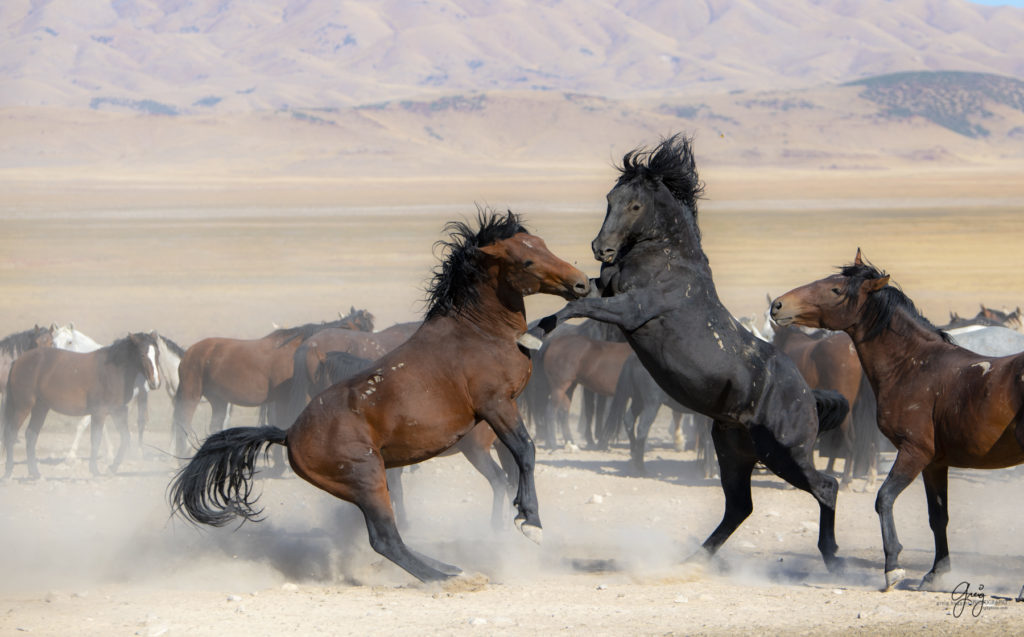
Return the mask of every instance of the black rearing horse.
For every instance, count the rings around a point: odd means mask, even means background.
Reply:
[[[617,325],[659,385],[680,404],[714,419],[712,435],[718,457],[726,504],[723,520],[703,544],[703,559],[710,557],[752,512],[751,473],[758,460],[793,486],[811,493],[820,504],[819,549],[830,572],[842,568],[834,535],[837,481],[814,468],[812,452],[818,434],[838,424],[849,410],[844,398],[834,392],[812,392],[790,359],[743,328],[724,307],[718,297],[707,258],[702,249],[696,204],[702,192],[689,139],[675,134],[652,150],[638,149],[625,154],[619,179],[607,196],[607,213],[602,227],[592,246],[594,257],[603,263],[600,281],[594,282],[599,294],[571,301],[561,311],[541,321],[537,330],[547,333],[565,318],[588,317]]]

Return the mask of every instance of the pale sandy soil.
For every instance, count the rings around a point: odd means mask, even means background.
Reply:
[[[359,513],[293,477],[263,481],[266,522],[241,528],[197,531],[170,518],[163,494],[175,466],[164,454],[170,401],[155,395],[146,458],[136,450],[119,475],[89,479],[84,465],[60,462],[72,438],[72,419],[51,415],[40,439],[44,481],[26,482],[21,444],[14,478],[0,486],[0,634],[84,635],[533,634],[1011,634],[1024,623],[1024,604],[992,599],[993,594],[1013,599],[1024,584],[1024,554],[1019,543],[1022,472],[957,473],[950,482],[950,536],[955,570],[946,588],[964,579],[991,597],[979,617],[953,617],[949,592],[881,591],[881,544],[872,493],[843,492],[839,502],[838,542],[850,566],[845,576],[828,575],[815,549],[817,509],[810,497],[765,474],[755,477],[755,512],[707,570],[681,564],[720,520],[723,502],[718,482],[700,479],[692,455],[667,448],[664,428],[657,424],[649,479],[624,475],[626,451],[540,451],[537,478],[545,537],[536,547],[511,528],[496,534],[489,526],[490,493],[486,483],[460,456],[433,460],[407,476],[410,517],[406,540],[420,551],[460,565],[471,576],[446,587],[423,586],[370,551]],[[185,346],[205,336],[258,337],[274,327],[329,319],[353,305],[373,311],[380,327],[418,317],[424,282],[435,262],[431,249],[445,221],[474,214],[473,201],[519,210],[554,251],[596,273],[587,245],[600,225],[610,174],[595,182],[521,190],[506,183],[500,195],[436,193],[419,204],[397,184],[387,206],[373,204],[375,191],[311,189],[220,187],[198,194],[180,186],[104,188],[8,184],[0,215],[0,335],[50,321],[74,323],[102,343],[136,330],[157,328]],[[749,182],[729,174],[716,184],[712,171],[700,225],[721,296],[737,316],[763,312],[766,297],[830,273],[860,246],[938,323],[952,310],[973,315],[979,303],[1014,307],[1024,300],[1020,186],[987,174],[832,182],[767,177]],[[914,578],[930,567],[932,545],[921,484],[913,484],[896,504],[904,564]],[[531,300],[530,319],[559,306],[558,299]],[[234,424],[253,424],[255,413],[238,409]]]

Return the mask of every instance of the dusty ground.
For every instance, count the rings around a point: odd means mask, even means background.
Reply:
[[[165,454],[170,401],[163,394],[154,397],[145,455],[136,450],[119,475],[90,479],[84,464],[62,462],[73,433],[73,420],[52,414],[40,439],[43,481],[27,481],[21,445],[14,476],[0,490],[0,634],[171,635],[353,634],[415,632],[425,634],[781,634],[1011,633],[1024,622],[1024,603],[1012,602],[1024,585],[1024,554],[1019,543],[1021,471],[955,474],[950,485],[953,573],[943,592],[881,591],[881,548],[872,495],[859,483],[839,497],[838,541],[850,567],[844,576],[828,575],[815,549],[817,510],[811,498],[768,475],[756,476],[754,513],[706,570],[682,564],[718,522],[723,504],[719,484],[699,477],[693,453],[672,451],[659,424],[649,453],[651,478],[625,475],[625,451],[540,451],[537,479],[545,537],[538,547],[510,528],[496,534],[489,526],[490,493],[485,481],[460,457],[436,459],[406,476],[410,515],[406,540],[420,551],[460,565],[470,576],[449,586],[422,586],[370,550],[359,513],[292,477],[263,481],[266,521],[234,529],[198,531],[170,518],[163,494],[175,466]],[[430,249],[445,221],[473,214],[472,199],[440,198],[438,205],[345,207],[302,192],[303,208],[289,208],[287,192],[211,199],[147,199],[138,189],[36,194],[12,187],[0,213],[0,335],[42,323],[70,321],[103,343],[132,330],[157,328],[185,346],[207,335],[258,337],[278,325],[326,320],[354,305],[374,312],[380,327],[417,317],[424,281],[435,262]],[[950,310],[973,315],[979,302],[1014,307],[1024,298],[1019,212],[1024,192],[999,191],[961,175],[959,181],[910,180],[866,198],[847,185],[812,184],[810,197],[792,198],[804,183],[773,184],[759,193],[735,185],[740,198],[712,197],[700,214],[705,242],[722,298],[737,316],[762,312],[765,297],[827,274],[861,247],[938,323]],[[485,203],[523,212],[553,250],[594,272],[587,244],[601,223],[603,187],[584,198],[544,203],[548,190]],[[896,510],[905,567],[918,578],[930,567],[932,542],[919,481],[899,499]],[[962,580],[989,596],[980,616],[954,616],[949,590]],[[558,305],[557,299],[531,301],[531,318]],[[234,424],[254,423],[253,410],[236,410]]]

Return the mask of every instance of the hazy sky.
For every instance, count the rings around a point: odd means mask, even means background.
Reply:
[[[1018,7],[1024,7],[1024,0],[969,0],[978,4],[993,5],[995,6],[1000,5],[1006,5]]]

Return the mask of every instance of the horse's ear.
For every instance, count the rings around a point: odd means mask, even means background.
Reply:
[[[868,293],[874,293],[888,285],[890,278],[889,274],[877,279],[868,279],[864,282],[868,289]]]
[[[474,249],[479,252],[487,255],[493,257],[499,257],[503,248],[500,244],[495,243],[480,247]]]
[[[854,261],[854,265],[860,266],[864,264],[860,247],[858,247],[857,250]]]
[[[50,328],[51,332],[56,330],[58,329],[58,325],[54,322],[52,322]]]

